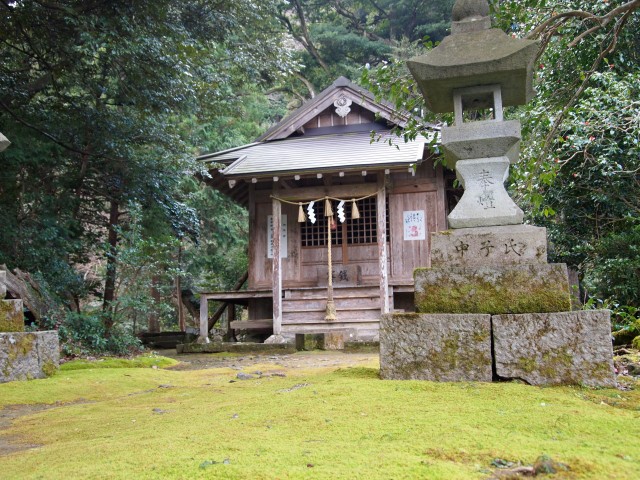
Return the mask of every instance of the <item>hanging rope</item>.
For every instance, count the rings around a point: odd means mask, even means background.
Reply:
[[[305,223],[307,219],[302,206],[307,205],[307,209],[309,220],[313,223],[315,223],[315,217],[313,214],[313,206],[316,202],[325,201],[325,216],[333,216],[333,212],[331,204],[331,200],[339,202],[343,205],[346,201],[351,202],[351,218],[355,220],[360,218],[360,213],[356,202],[372,197],[376,196],[383,190],[379,190],[374,193],[357,198],[345,199],[330,196],[326,196],[305,202],[300,202],[290,201],[271,194],[271,198],[286,204],[299,206],[298,213],[298,223]],[[340,216],[341,224],[345,220]]]
[[[307,205],[311,203],[315,203],[324,200],[332,200],[340,202],[341,201],[347,201],[356,202],[372,197],[376,196],[382,189],[371,194],[357,198],[353,198],[343,199],[335,197],[329,196],[324,196],[311,201],[303,202],[290,201],[280,197],[272,195],[270,197],[284,203],[292,205],[298,205],[302,206]]]

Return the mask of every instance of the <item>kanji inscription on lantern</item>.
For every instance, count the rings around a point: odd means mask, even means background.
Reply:
[[[492,187],[494,184],[494,180],[491,175],[491,172],[483,168],[481,171],[476,174],[476,179],[481,187],[482,193],[478,197],[478,203],[486,209],[495,208],[495,204],[494,193]]]
[[[425,214],[424,210],[420,210],[416,211],[404,211],[403,214],[404,236],[405,241],[425,240],[426,236],[425,229]]]
[[[280,258],[287,258],[288,254],[287,243],[287,215],[282,214],[281,217],[281,224],[280,247]],[[268,250],[267,255],[268,258],[273,258],[273,216],[268,214],[267,219],[267,246]]]

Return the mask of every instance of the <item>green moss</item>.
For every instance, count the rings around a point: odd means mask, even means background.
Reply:
[[[18,334],[14,337],[18,339],[15,344],[10,344],[8,354],[8,360],[11,362],[15,361],[18,357],[27,355],[33,350],[36,338],[35,334]]]
[[[43,381],[0,384],[0,405],[48,403],[56,406],[48,410],[24,409],[25,416],[16,418],[3,432],[18,443],[42,446],[2,456],[2,476],[8,478],[101,478],[120,479],[227,478],[232,479],[311,478],[318,479],[365,478],[371,480],[395,478],[456,479],[487,479],[496,468],[490,464],[497,458],[528,465],[545,452],[556,462],[568,465],[570,469],[553,477],[576,479],[636,479],[640,466],[640,442],[621,441],[621,432],[629,439],[640,437],[640,390],[620,391],[615,389],[593,390],[565,387],[536,388],[514,383],[447,383],[378,380],[375,359],[362,368],[315,371],[278,367],[288,376],[229,383],[238,372],[227,369],[180,371],[156,369],[113,369],[68,371]],[[162,454],[149,455],[150,448]],[[199,468],[207,460],[211,466]]]
[[[497,271],[495,275],[479,275],[473,268],[466,271],[458,271],[453,275],[442,274],[437,276],[437,281],[431,281],[434,277],[423,275],[430,280],[420,291],[416,291],[415,298],[417,311],[423,313],[482,313],[491,314],[520,313],[540,313],[569,311],[571,307],[570,295],[563,279],[554,277],[558,272],[552,270],[549,277],[542,279],[535,277],[526,269],[508,269]],[[432,269],[419,269],[427,271]]]
[[[50,377],[54,375],[58,369],[58,368],[54,362],[50,361],[46,361],[42,366],[42,371],[46,377]]]
[[[522,370],[527,373],[531,373],[535,370],[537,365],[536,361],[532,358],[528,357],[522,357],[518,359],[517,364],[518,368]]]
[[[151,367],[164,368],[178,364],[178,361],[170,358],[156,355],[148,355],[146,356],[140,356],[133,358],[129,358],[107,357],[94,360],[79,359],[64,363],[60,366],[60,370],[64,372],[68,371],[88,369],[107,369],[130,368],[153,368]]]
[[[24,332],[24,319],[21,311],[16,311],[14,303],[11,301],[0,300],[0,333],[5,332]]]

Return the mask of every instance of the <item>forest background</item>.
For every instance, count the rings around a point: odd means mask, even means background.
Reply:
[[[59,328],[66,354],[105,352],[124,353],[139,345],[135,334],[145,330],[151,316],[166,330],[176,330],[176,289],[230,289],[247,269],[247,212],[201,182],[207,174],[196,155],[249,143],[286,114],[343,75],[433,123],[452,119],[427,112],[403,61],[432,47],[448,33],[453,0],[236,0],[232,1],[4,0],[0,2],[0,130],[13,144],[0,155],[0,264],[28,273],[46,298],[47,311],[34,322],[33,328]],[[552,262],[565,262],[579,272],[585,306],[613,308],[614,328],[628,338],[640,335],[640,21],[640,0],[565,0],[561,1],[495,0],[490,2],[495,25],[515,37],[540,39],[542,47],[536,65],[536,98],[524,107],[507,109],[506,116],[521,120],[523,135],[521,161],[511,171],[510,190],[533,224],[548,227]],[[398,138],[398,142],[421,134],[421,125],[415,122]]]

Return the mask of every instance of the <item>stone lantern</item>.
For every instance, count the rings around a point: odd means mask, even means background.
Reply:
[[[502,107],[525,104],[532,96],[533,63],[539,47],[537,42],[511,38],[502,31],[491,27],[488,3],[484,0],[462,0],[455,3],[452,14],[452,34],[444,39],[441,44],[426,54],[409,60],[408,66],[423,94],[428,108],[437,113],[454,112],[454,125],[442,127],[442,147],[447,166],[456,170],[457,177],[465,190],[463,197],[448,217],[450,226],[456,228],[516,224],[522,223],[524,213],[509,197],[504,187],[510,164],[517,161],[519,152],[520,126],[518,120],[504,121]]]
[[[491,28],[487,0],[458,0],[453,8],[451,34],[427,54],[411,59],[408,66],[424,96],[428,108],[437,113],[454,112],[454,125],[441,128],[441,145],[447,167],[454,169],[465,193],[448,217],[450,230],[430,233],[430,265],[414,270],[415,313],[395,313],[382,316],[380,330],[380,353],[381,377],[387,379],[418,379],[444,381],[485,381],[519,378],[531,384],[580,384],[598,386],[614,386],[609,311],[572,310],[567,265],[547,263],[546,228],[523,224],[523,212],[509,196],[504,187],[510,164],[519,160],[520,122],[503,120],[503,107],[525,104],[532,96],[533,64],[539,48],[537,42],[511,38],[500,30]]]

